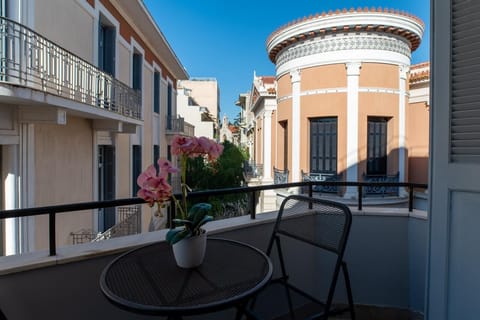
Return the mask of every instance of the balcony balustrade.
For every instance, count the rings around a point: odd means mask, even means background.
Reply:
[[[29,28],[7,18],[0,17],[0,82],[32,89],[51,94],[88,105],[91,107],[105,110],[137,120],[141,120],[141,93],[131,88],[93,65],[47,39]]]
[[[170,135],[179,134],[189,136],[194,136],[194,125],[191,124],[187,122],[185,122],[184,118],[177,115],[173,115],[175,116],[167,116],[166,119],[166,133]]]
[[[288,183],[288,178],[289,170],[287,169],[283,170],[273,167],[274,177],[274,183],[277,184]]]
[[[258,164],[253,161],[245,161],[244,164],[244,172],[246,179],[259,178],[259,177],[263,176],[263,164]]]

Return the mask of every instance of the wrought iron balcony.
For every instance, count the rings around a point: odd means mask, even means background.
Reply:
[[[281,170],[277,168],[273,167],[274,175],[274,182],[275,184],[288,183],[288,178],[289,170],[287,169]]]
[[[253,161],[245,161],[244,164],[244,173],[247,179],[258,178],[262,176],[263,176],[263,164],[258,164]]]
[[[177,115],[173,116],[167,116],[166,119],[166,133],[169,134],[180,134],[188,136],[194,136],[194,125],[184,121],[184,118]]]
[[[27,27],[6,18],[0,16],[0,82],[28,88],[55,95],[88,105],[92,107],[102,109],[137,120],[141,120],[141,94],[93,65],[54,43]]]

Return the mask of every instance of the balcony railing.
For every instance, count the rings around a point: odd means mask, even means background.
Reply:
[[[16,22],[0,16],[0,81],[33,89],[59,96],[97,108],[106,110],[135,119],[141,119],[141,94],[98,68],[45,38],[34,31]]]
[[[80,231],[71,233],[73,244],[79,244],[94,241],[99,241],[112,238],[141,233],[141,208],[140,205],[117,207],[117,221],[120,221],[104,232],[96,234],[91,232],[92,231],[83,229]]]
[[[274,182],[275,184],[288,183],[288,176],[289,172],[288,169],[283,170],[273,167],[274,177]]]
[[[166,119],[166,132],[172,134],[180,133],[184,133],[185,126],[185,122],[183,117],[175,116],[167,116]]]
[[[194,136],[195,134],[195,126],[187,122],[184,122],[184,134],[187,136]]]
[[[258,164],[252,161],[245,161],[244,164],[244,173],[247,179],[256,178],[263,176],[263,164]]]
[[[250,194],[250,200],[247,205],[251,207],[246,210],[250,215],[251,219],[256,219],[256,206],[259,191],[298,187],[301,189],[306,189],[306,193],[311,197],[313,196],[313,187],[317,185],[328,185],[357,187],[358,193],[358,210],[361,211],[363,206],[362,194],[365,187],[380,186],[391,186],[404,187],[409,190],[409,203],[408,210],[413,212],[414,193],[414,189],[427,189],[427,184],[380,182],[343,182],[321,181],[310,181],[306,182],[301,182],[282,184],[265,185],[252,187],[245,187],[193,192],[189,193],[189,198],[200,198],[204,199],[210,196],[216,196],[236,194]],[[137,198],[90,202],[32,208],[8,210],[0,211],[0,220],[4,219],[43,215],[48,215],[49,241],[49,252],[50,256],[56,256],[56,218],[57,214],[71,212],[121,206],[141,204],[145,202],[143,199]],[[175,214],[175,208],[172,204],[168,213],[168,225],[172,225],[172,220]],[[177,199],[181,197],[181,194],[176,194]]]
[[[177,115],[173,116],[167,116],[166,119],[166,133],[169,134],[180,134],[188,136],[194,136],[195,134],[194,135],[195,126],[185,121],[184,118]]]

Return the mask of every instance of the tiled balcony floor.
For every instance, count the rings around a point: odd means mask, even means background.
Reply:
[[[355,305],[355,312],[356,320],[424,320],[423,314],[413,313],[408,310],[389,308],[373,307],[371,306]],[[295,319],[303,319],[320,311],[317,305],[311,304],[295,311]],[[335,316],[330,316],[328,320],[351,320],[350,312],[346,311]],[[292,318],[288,315],[276,318],[275,320],[289,320]]]

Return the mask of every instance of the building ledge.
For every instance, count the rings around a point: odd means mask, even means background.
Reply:
[[[26,87],[20,85],[3,82],[0,86],[0,96],[3,102],[9,104],[22,106],[23,110],[31,110],[30,112],[37,112],[42,113],[42,109],[48,109],[54,107],[68,112],[68,114],[84,118],[103,120],[110,120],[123,123],[130,125],[142,125],[144,121],[123,114],[119,112],[103,107],[95,107],[91,105],[53,94],[32,88]]]
[[[164,241],[167,229],[157,231],[138,234],[121,237],[95,242],[73,245],[57,248],[57,256],[49,256],[48,250],[41,250],[24,254],[0,257],[0,275],[15,273],[44,267],[73,262],[109,255],[126,251],[133,248],[159,241]],[[273,211],[257,214],[255,219],[251,219],[249,215],[213,221],[204,226],[210,235],[247,228],[264,224],[273,223],[277,215],[277,211]],[[407,208],[380,207],[366,207],[361,211],[351,206],[351,211],[354,216],[391,217],[398,217],[411,218],[423,220],[427,220],[427,211],[415,210],[409,213]]]

